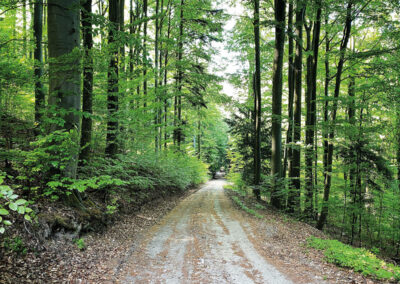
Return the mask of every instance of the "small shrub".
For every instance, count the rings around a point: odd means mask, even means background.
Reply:
[[[75,242],[78,248],[78,249],[82,251],[86,249],[86,245],[83,238],[80,238],[75,241]]]
[[[233,196],[232,198],[236,204],[240,207],[245,211],[250,214],[253,215],[258,218],[262,219],[263,217],[263,216],[259,214],[254,210],[250,208],[249,208],[244,204],[243,203],[237,196]]]
[[[18,254],[19,255],[26,255],[27,251],[27,249],[24,244],[21,238],[20,237],[16,237],[11,239],[9,238],[5,238],[3,243],[3,247],[7,250],[13,251],[13,252]]]
[[[354,269],[354,271],[362,273],[363,275],[372,277],[379,280],[400,280],[400,267],[394,265],[386,262],[380,259],[373,253],[363,248],[356,248],[342,243],[336,240],[326,240],[312,237],[308,239],[308,246],[323,251],[327,261],[335,264],[339,266]]]

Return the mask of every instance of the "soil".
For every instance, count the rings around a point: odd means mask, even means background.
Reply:
[[[232,191],[224,191],[225,180],[211,180],[198,190],[192,190],[183,197],[171,197],[153,202],[143,207],[140,211],[126,216],[118,221],[104,233],[87,235],[84,239],[87,249],[81,252],[74,243],[58,240],[54,240],[48,244],[45,252],[36,255],[32,253],[17,259],[6,255],[0,264],[0,283],[375,283],[358,274],[326,263],[321,253],[305,246],[308,237],[312,235],[323,237],[322,233],[312,227],[288,218],[271,210],[260,210],[264,218],[260,219],[248,214],[236,206],[229,197]]]

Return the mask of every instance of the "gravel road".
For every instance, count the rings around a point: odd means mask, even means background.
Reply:
[[[228,197],[224,193],[225,180],[220,179],[210,181],[199,190],[184,200],[145,235],[139,244],[133,248],[118,274],[120,283],[271,283],[292,283],[289,279],[263,258],[252,242],[253,238],[248,235],[251,229],[241,213],[232,204]]]

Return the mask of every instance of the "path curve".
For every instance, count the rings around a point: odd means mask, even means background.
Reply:
[[[224,179],[210,181],[194,194],[185,199],[145,235],[140,243],[129,256],[119,274],[119,283],[275,283],[292,283],[291,281],[263,258],[252,243],[248,235],[249,229],[247,224],[241,220],[241,212],[234,208],[229,198],[225,196],[223,186],[227,183]]]

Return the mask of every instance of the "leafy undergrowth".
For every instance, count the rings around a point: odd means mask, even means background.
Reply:
[[[310,237],[308,240],[308,246],[319,250],[323,251],[327,261],[335,264],[341,267],[349,268],[366,276],[372,277],[378,280],[391,280],[400,281],[400,267],[394,265],[386,262],[380,259],[374,254],[363,248],[355,248],[349,245],[344,244],[337,240],[327,240],[314,237]]]
[[[261,219],[265,218],[255,210],[255,209],[265,209],[265,207],[259,203],[251,204],[256,208],[254,209],[247,206],[241,199],[242,198],[246,197],[247,193],[243,190],[231,185],[226,185],[224,188],[231,191],[234,195],[230,195],[231,199],[243,210],[249,214],[250,214],[260,219]]]

